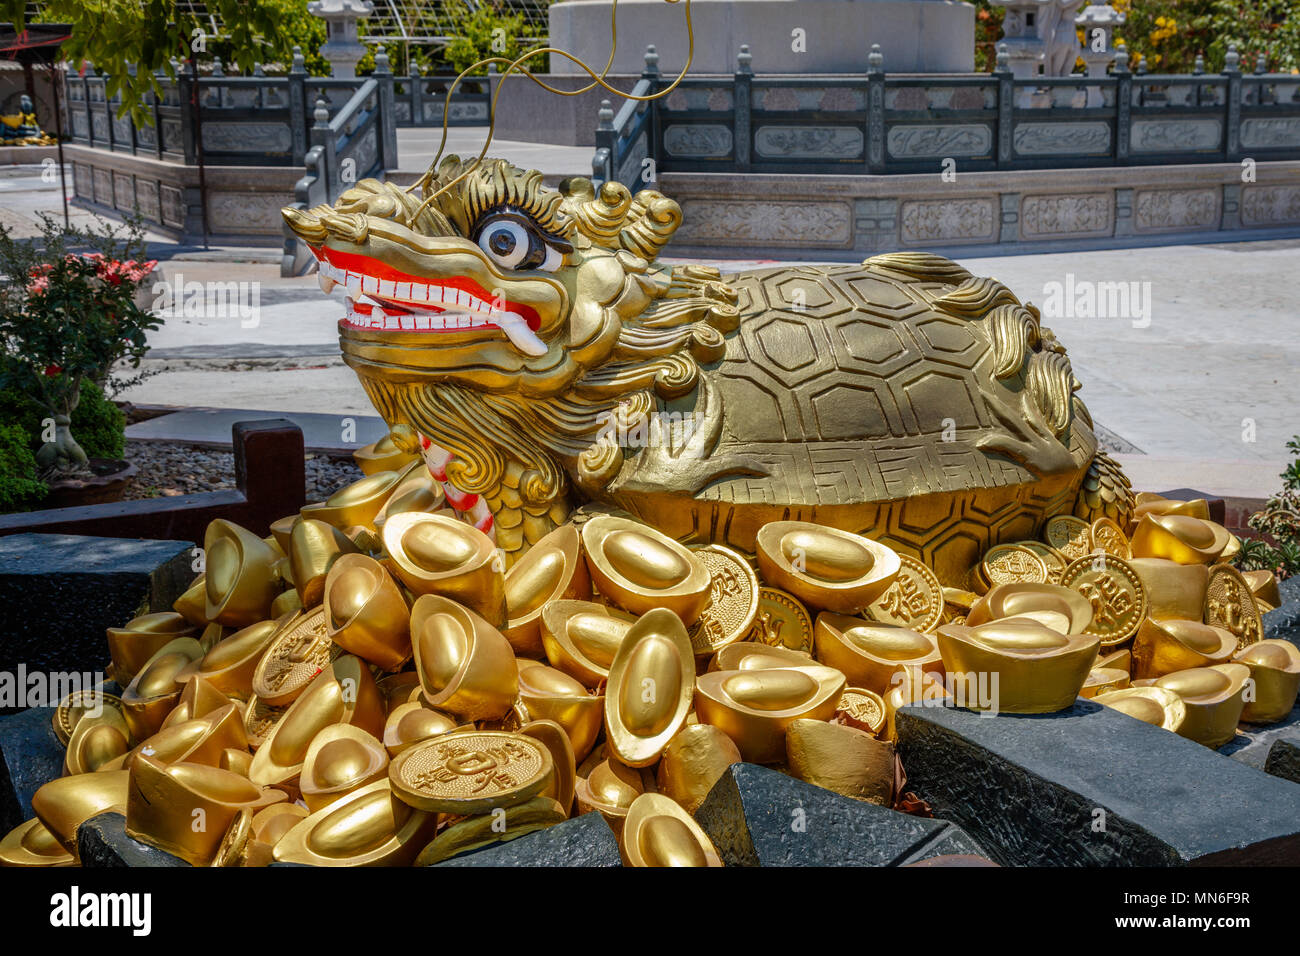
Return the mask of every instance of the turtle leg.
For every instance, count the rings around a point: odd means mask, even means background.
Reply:
[[[1117,462],[1105,452],[1098,450],[1092,460],[1084,476],[1074,510],[1076,516],[1089,522],[1103,516],[1112,519],[1122,528],[1127,528],[1135,507],[1135,500],[1130,481]]]

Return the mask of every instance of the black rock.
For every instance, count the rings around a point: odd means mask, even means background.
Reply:
[[[0,674],[18,674],[20,664],[27,673],[99,673],[109,659],[104,629],[124,624],[134,616],[151,611],[168,610],[194,578],[192,544],[184,541],[158,541],[47,534],[17,534],[0,538]],[[59,703],[55,701],[16,702],[0,699],[0,709]]]
[[[1285,639],[1300,646],[1300,575],[1295,575],[1279,583],[1279,593],[1282,603],[1279,607],[1263,615],[1264,635],[1266,639]]]
[[[1294,864],[1300,862],[1300,787],[1225,757],[1198,744],[1090,701],[1078,700],[1071,709],[1055,714],[982,716],[953,707],[908,705],[898,715],[899,751],[908,775],[908,786],[931,805],[935,813],[961,824],[1003,865],[1181,865]]]
[[[0,718],[0,836],[34,816],[30,800],[37,789],[62,774],[64,749],[52,729],[53,708],[38,707]]]
[[[726,866],[898,866],[948,854],[988,855],[968,835],[947,821],[923,818],[854,800],[760,766],[742,763],[733,765],[717,782],[694,817],[709,836]]]
[[[622,865],[617,838],[599,812],[591,812],[504,843],[494,845],[441,862],[435,866],[481,867],[617,867]]]
[[[1300,768],[1288,754],[1295,753],[1300,744],[1300,706],[1282,721],[1269,725],[1239,724],[1237,736],[1217,751],[1250,766],[1300,784]]]
[[[124,815],[110,811],[95,816],[81,824],[77,831],[78,850],[82,867],[98,868],[119,867],[191,867],[188,862],[171,854],[140,842],[127,835]]]

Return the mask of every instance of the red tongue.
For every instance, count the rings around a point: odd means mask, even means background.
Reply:
[[[353,306],[354,311],[360,314],[370,316],[376,305],[371,302],[356,302]],[[390,303],[385,303],[382,308],[384,312],[391,315],[400,314],[409,314],[410,310],[401,306]]]

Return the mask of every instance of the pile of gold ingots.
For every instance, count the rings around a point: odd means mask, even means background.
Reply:
[[[1287,642],[1261,640],[1260,611],[1279,602],[1271,575],[1242,575],[1226,563],[1239,544],[1208,516],[1207,504],[1141,496],[1130,527],[1057,515],[1045,524],[1045,540],[998,545],[971,571],[970,591],[944,587],[927,566],[861,535],[798,521],[769,522],[757,534],[755,561],[719,545],[690,548],[627,516],[581,511],[510,566],[492,540],[446,507],[443,490],[418,460],[400,470],[380,471],[274,525],[267,539],[220,519],[206,530],[205,572],[168,612],[145,615],[107,633],[118,696],[72,696],[58,708],[54,728],[66,745],[65,775],[41,787],[32,801],[36,816],[4,837],[0,857],[8,865],[74,865],[78,825],[106,809],[124,813],[129,836],[201,866],[261,866],[277,861],[330,866],[430,864],[595,811],[609,821],[628,866],[719,866],[719,854],[693,815],[729,764],[762,763],[851,798],[905,807],[894,750],[894,714],[905,703],[951,697],[962,706],[1039,714],[1069,708],[1080,695],[1213,747],[1231,738],[1239,721],[1274,722],[1292,710],[1300,683],[1300,654]]]

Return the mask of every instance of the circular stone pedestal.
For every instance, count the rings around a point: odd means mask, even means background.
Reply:
[[[872,43],[880,44],[886,72],[971,72],[974,68],[974,7],[954,0],[691,0],[695,45],[691,73],[733,73],[741,44],[749,44],[755,73],[865,73]],[[646,45],[656,44],[661,72],[675,76],[685,63],[688,46],[683,4],[654,0],[620,0],[618,7],[618,47],[611,73],[640,74]],[[550,45],[570,52],[598,70],[604,66],[611,46],[609,0],[566,0],[549,7]],[[549,70],[555,73],[580,73],[579,69],[564,57],[552,56]]]

